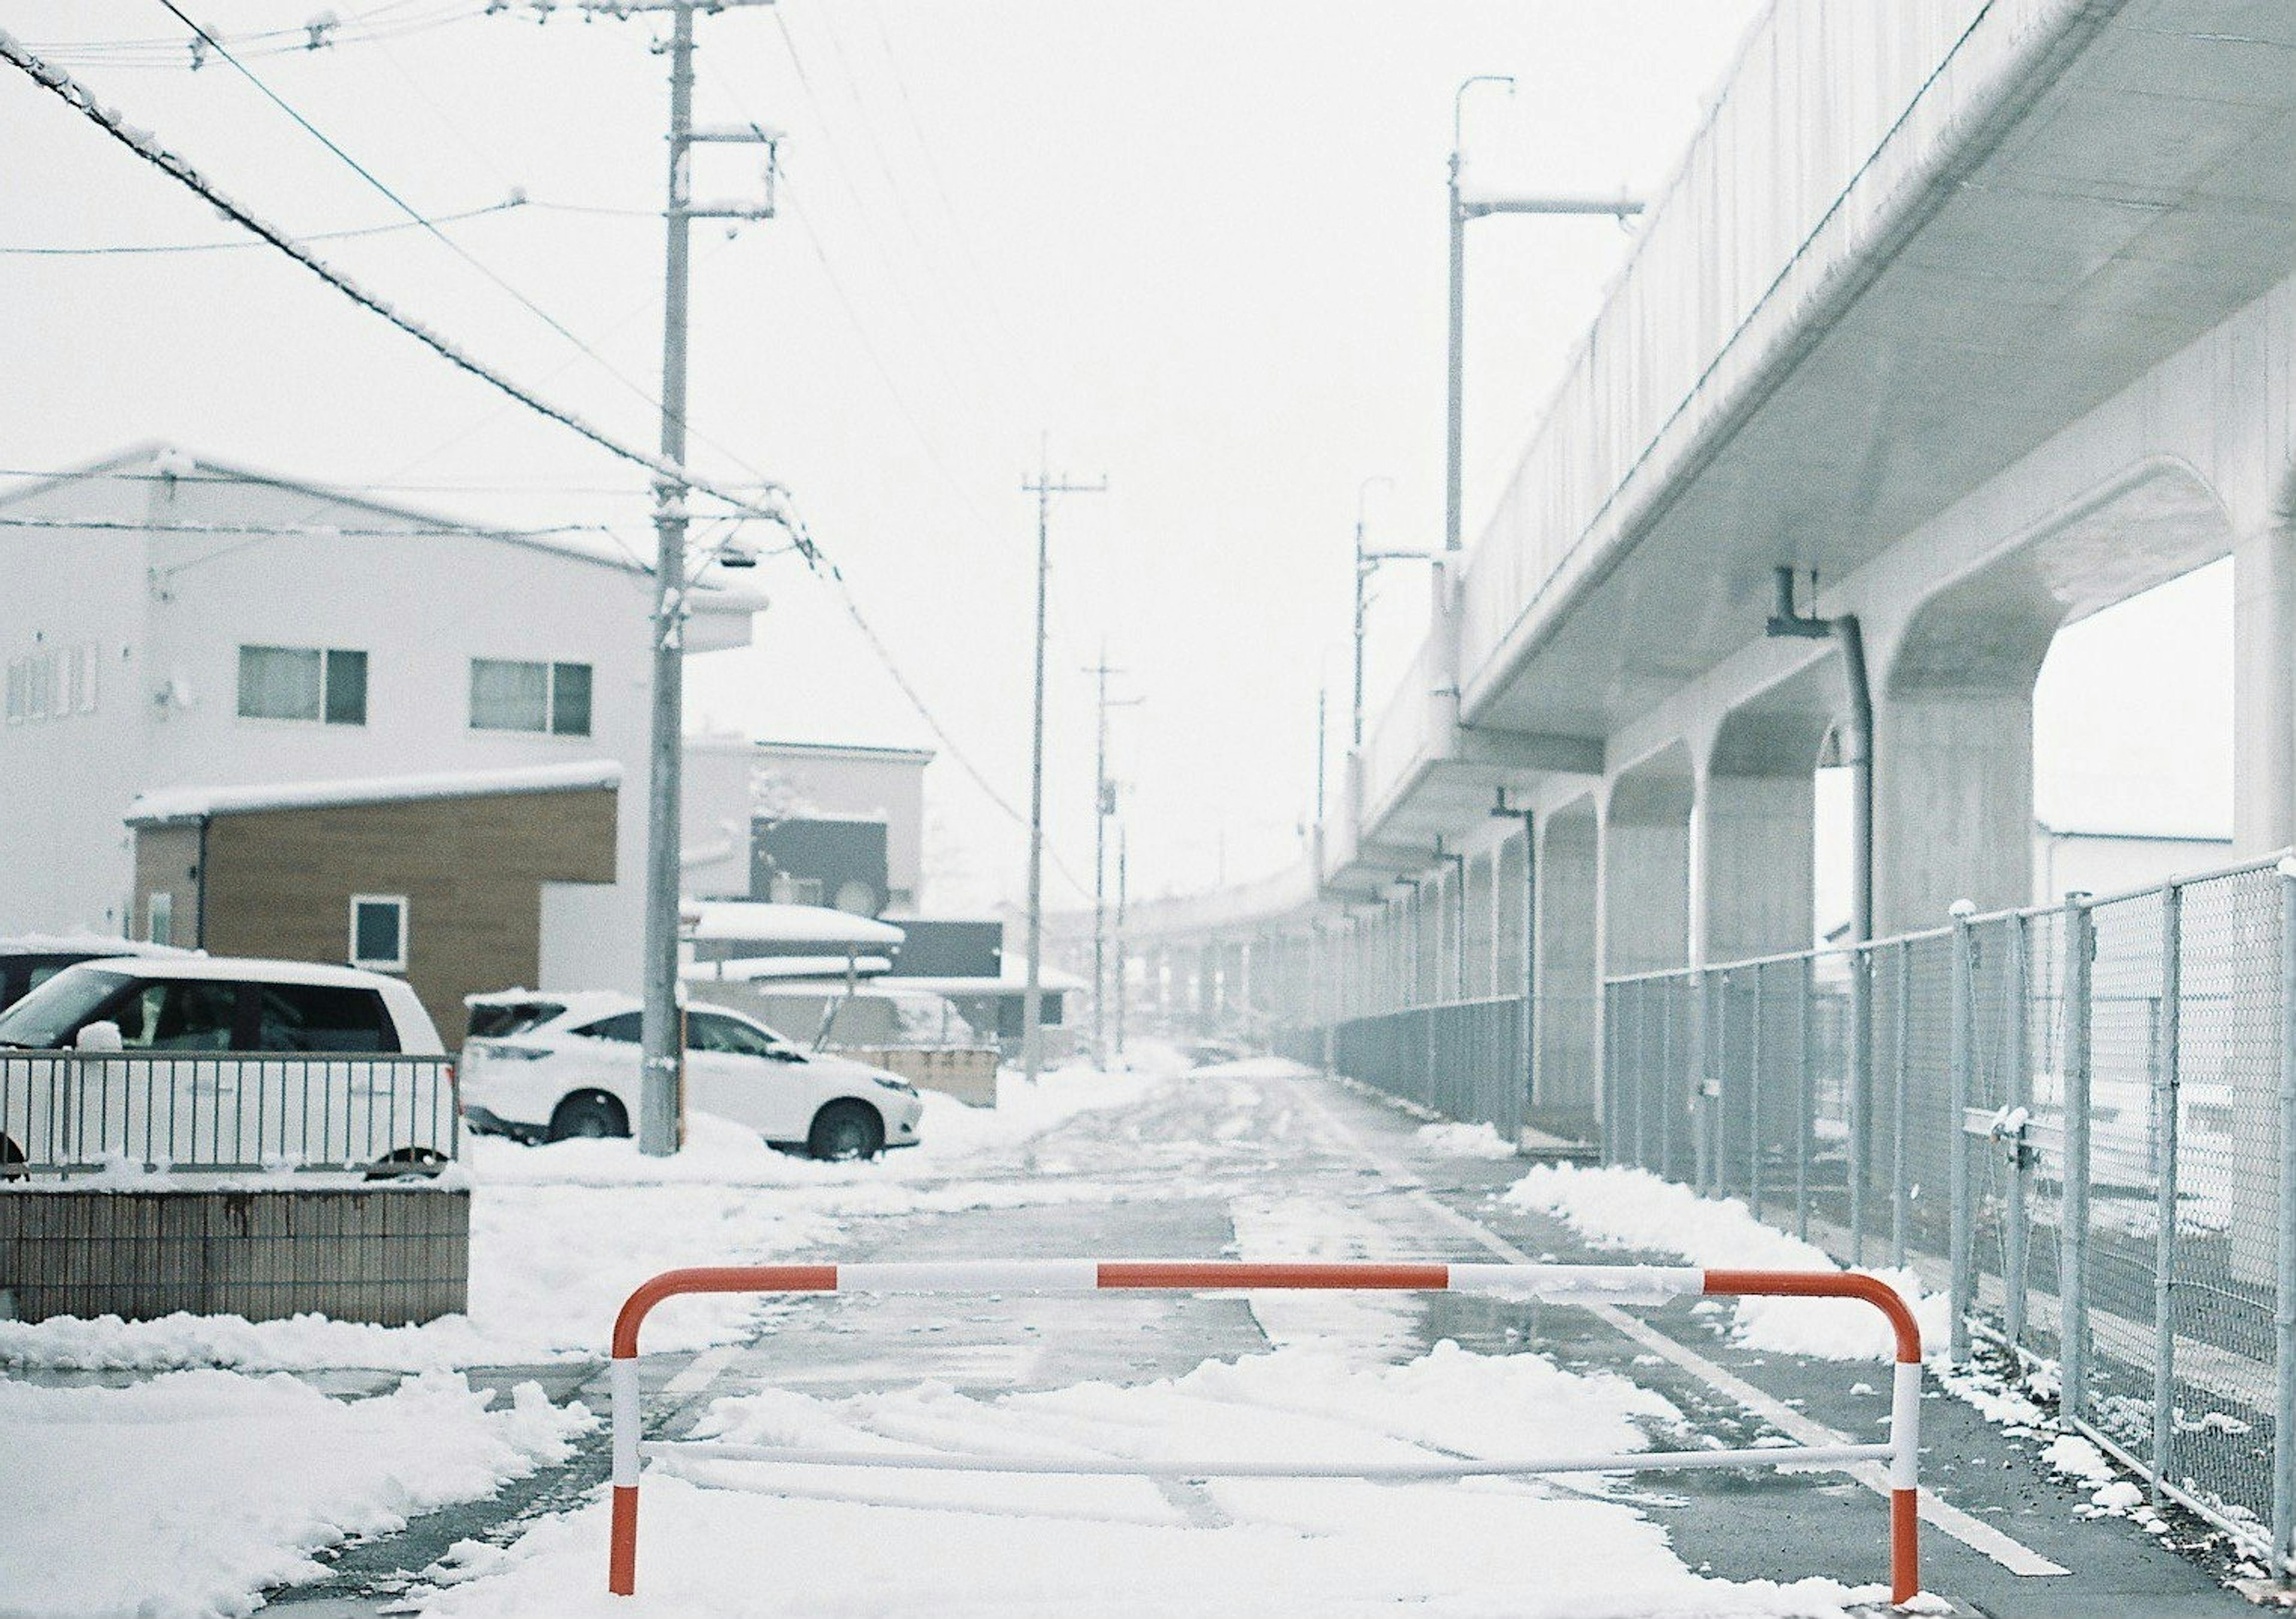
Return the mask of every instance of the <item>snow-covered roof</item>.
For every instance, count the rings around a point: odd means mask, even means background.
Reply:
[[[746,901],[688,902],[686,911],[696,918],[690,936],[699,941],[821,945],[838,948],[898,945],[906,936],[902,929],[870,918],[826,907]]]
[[[386,503],[321,483],[194,454],[165,441],[143,441],[107,456],[0,491],[0,506],[108,476],[124,479],[178,479],[189,482],[250,484],[305,495],[385,520],[428,530],[447,530],[645,576],[652,574],[651,564],[606,535],[562,531],[537,532],[480,524],[396,503]],[[715,576],[698,578],[685,601],[689,609],[696,614],[750,616],[767,609],[767,598],[753,587],[732,587]]]
[[[267,811],[614,788],[619,785],[622,766],[611,760],[592,760],[545,765],[406,775],[242,785],[168,788],[141,794],[131,803],[124,818],[129,825],[201,820],[214,815]]]
[[[688,982],[775,980],[835,977],[841,982],[848,967],[846,956],[807,954],[778,957],[755,957],[688,964],[680,970]],[[857,977],[873,979],[891,971],[891,959],[882,955],[857,955],[852,959],[852,969]]]
[[[868,987],[874,992],[912,992],[948,996],[1017,994],[1025,992],[1024,966],[1008,966],[1000,977],[922,976],[889,975],[870,979]],[[1048,966],[1040,972],[1040,988],[1050,993],[1080,993],[1089,989],[1089,982],[1082,977]],[[843,978],[825,976],[815,979],[792,982],[788,987],[842,989]]]

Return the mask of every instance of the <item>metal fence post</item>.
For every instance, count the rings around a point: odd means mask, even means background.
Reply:
[[[2004,1091],[2010,1114],[2030,1113],[2031,1096],[2026,981],[2030,922],[2021,912],[2005,919],[2003,955]],[[2022,1347],[2028,1317],[2030,1152],[2021,1134],[2009,1141],[2007,1205],[2003,1213],[2004,1280],[2004,1331],[2013,1353]]]
[[[2063,1034],[2061,1054],[2063,1156],[2061,1203],[2058,1292],[2060,1316],[2061,1415],[2068,1420],[2078,1419],[2087,1406],[2087,1267],[2088,1239],[2090,1173],[2090,971],[2094,948],[2094,918],[2082,895],[2069,896],[2064,910]]]
[[[2173,1397],[2175,1339],[2172,1280],[2177,1251],[2181,1014],[2181,948],[2182,889],[2173,881],[2162,890],[2160,1000],[2152,1051],[2156,1195],[2156,1242],[2154,1296],[2154,1379],[2151,1496],[2156,1507],[2162,1500],[2162,1484],[2172,1476],[2175,1430]]]
[[[1601,1095],[1600,1099],[1601,1159],[1605,1165],[1615,1165],[1620,1137],[1617,1126],[1617,1087],[1620,1067],[1617,1011],[1623,996],[1621,986],[1606,981],[1600,986],[1602,1058]]]
[[[1666,1179],[1674,1174],[1673,1136],[1677,1088],[1674,1073],[1676,1007],[1674,1003],[1682,987],[1679,980],[1671,977],[1659,980],[1664,990],[1660,1031],[1660,1062],[1652,1094],[1657,1117],[1658,1132],[1656,1173]]]
[[[1853,948],[1849,957],[1850,1037],[1845,1057],[1847,1150],[1850,1262],[1853,1267],[1863,1266],[1866,1192],[1870,1148],[1868,1123],[1871,1030],[1870,947],[1861,944]]]
[[[1726,1193],[1725,1154],[1726,1138],[1720,1124],[1725,1111],[1722,1075],[1727,1066],[1727,1002],[1730,976],[1727,971],[1705,970],[1699,975],[1700,1026],[1696,1074],[1696,1120],[1699,1126],[1698,1141],[1704,1167],[1700,1177],[1701,1190],[1714,1196]]]
[[[1797,1043],[1796,1059],[1797,1107],[1795,1173],[1796,1237],[1807,1242],[1809,1230],[1809,1173],[1814,1124],[1815,1100],[1812,1064],[1815,1006],[1815,955],[1803,955],[1796,979]]]
[[[1892,1142],[1891,1264],[1901,1271],[1906,1264],[1912,1196],[1906,1127],[1910,1072],[1909,1049],[1912,942],[1901,939],[1897,947],[1894,993],[1892,1091],[1890,1104]]]
[[[2296,1537],[2296,859],[2284,859],[2279,865],[2281,953],[2280,973],[2280,1045],[2277,1084],[2278,1120],[2278,1191],[2276,1265],[2276,1394],[2272,1492],[2273,1573],[2284,1586],[2290,1581],[2292,1537]]]
[[[1967,1361],[1969,1353],[1968,1320],[1973,1306],[1973,1217],[1969,1157],[1971,1140],[1964,1125],[1972,1087],[1974,1034],[1975,937],[1970,920],[1975,906],[1963,899],[1952,906],[1951,1010],[1948,1116],[1949,1257],[1950,1261],[1948,1355],[1956,1364]]]
[[[1632,1162],[1638,1167],[1647,1167],[1645,1093],[1649,1078],[1649,979],[1637,979],[1636,985],[1636,1016],[1632,1089]]]
[[[1758,962],[1751,970],[1751,1022],[1746,1068],[1747,1147],[1747,1185],[1750,1207],[1759,1221],[1763,1210],[1762,1165],[1763,1144],[1761,1122],[1764,1004],[1763,996],[1764,967]]]

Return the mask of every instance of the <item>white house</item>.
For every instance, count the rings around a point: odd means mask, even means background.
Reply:
[[[614,883],[554,886],[543,895],[542,986],[635,984],[642,927],[651,568],[606,536],[500,533],[154,446],[141,446],[72,473],[0,495],[0,665],[5,671],[4,724],[0,724],[0,932],[91,927],[144,934],[149,919],[129,914],[130,839],[121,819],[138,795],[195,783],[205,788],[509,769],[603,758],[622,766]],[[749,869],[748,744],[692,739],[684,820],[689,892],[742,894]],[[763,599],[714,565],[697,581],[685,645],[690,656],[746,644]]]

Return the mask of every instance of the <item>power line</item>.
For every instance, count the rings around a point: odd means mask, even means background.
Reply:
[[[462,371],[619,459],[645,469],[667,484],[686,486],[730,507],[788,527],[809,562],[824,563],[811,542],[793,527],[791,513],[762,507],[686,469],[626,444],[565,408],[550,403],[462,350],[458,346],[407,316],[226,194],[192,165],[102,105],[70,74],[34,55],[4,33],[0,33],[0,55],[118,143],[220,210],[226,217],[264,239],[358,306],[369,310]],[[773,483],[767,491],[777,500],[787,499],[786,488]]]
[[[247,250],[265,245],[243,239],[216,241],[152,244],[99,244],[64,246],[0,245],[0,255],[24,257],[90,257],[159,255]],[[308,242],[358,239],[463,222],[535,205],[521,195],[492,204],[418,219],[303,233],[299,239]]]
[[[0,527],[10,528],[317,537],[471,537],[516,539],[569,534],[615,535],[611,525],[590,523],[495,527],[475,525],[427,524],[368,527],[316,524],[280,524],[169,522],[0,515]]]

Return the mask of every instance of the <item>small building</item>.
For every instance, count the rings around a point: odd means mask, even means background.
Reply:
[[[134,904],[155,938],[221,953],[337,962],[405,976],[448,1041],[463,1029],[464,995],[541,982],[545,898],[568,887],[615,882],[620,765],[607,760],[499,770],[254,786],[170,789],[137,797],[126,818],[133,837]]]
[[[927,748],[761,740],[750,754],[757,805],[750,897],[862,911],[861,886],[874,889],[875,904],[863,914],[913,912],[922,897],[923,776],[935,754]]]

